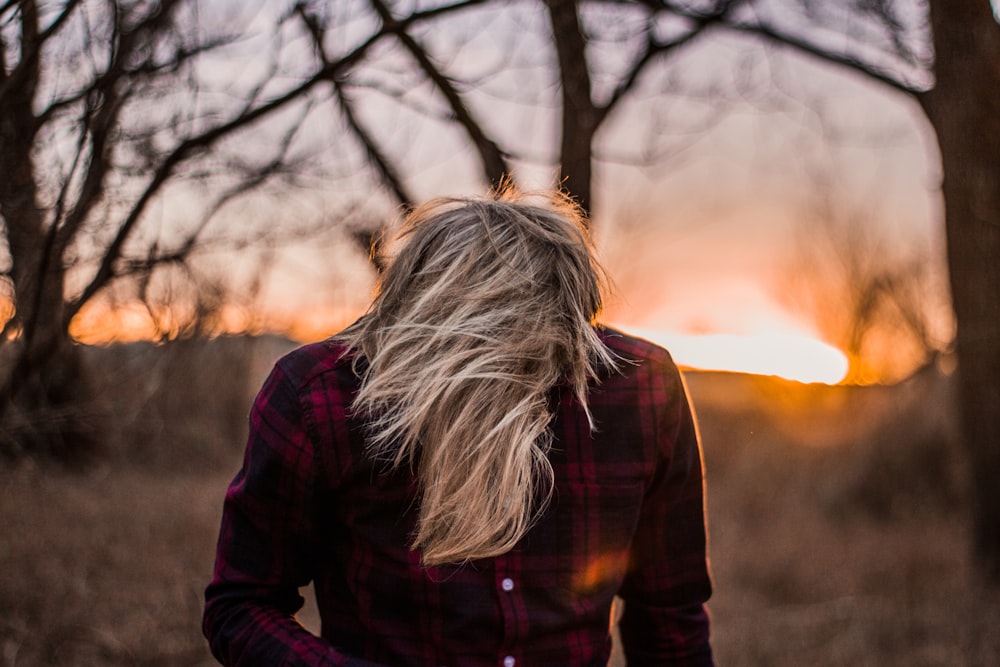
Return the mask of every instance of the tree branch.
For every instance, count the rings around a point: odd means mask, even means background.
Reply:
[[[405,209],[409,210],[415,207],[415,200],[408,191],[402,179],[391,162],[378,146],[374,138],[364,127],[355,114],[352,102],[339,80],[335,78],[333,85],[345,121],[351,131],[361,143],[370,162],[375,169],[380,179]],[[306,26],[314,43],[314,50],[325,66],[328,62],[323,45],[324,31],[318,20],[300,3],[294,9]],[[374,259],[373,246],[369,245],[365,250]]]
[[[138,21],[132,28],[123,28],[119,19],[117,26],[120,30],[120,36],[111,49],[111,57],[104,73],[98,77],[88,92],[83,135],[90,137],[89,164],[76,203],[60,226],[58,218],[53,224],[61,227],[55,250],[60,255],[76,235],[94,207],[101,201],[105,187],[105,179],[112,167],[111,155],[115,145],[112,134],[132,87],[121,85],[122,80],[128,78],[127,64],[137,50],[145,47],[147,41],[155,38],[171,24],[171,12],[178,5],[179,0],[164,2]]]
[[[723,26],[732,31],[756,35],[770,42],[787,47],[804,54],[854,70],[901,92],[916,96],[922,94],[925,90],[907,83],[887,71],[848,55],[835,53],[821,48],[805,40],[782,32],[764,24],[753,25],[728,22],[721,22]]]
[[[351,131],[361,143],[370,163],[375,169],[379,178],[406,210],[412,210],[415,206],[415,201],[391,162],[382,152],[374,138],[362,125],[354,112],[352,101],[344,89],[339,79],[334,79],[333,85],[345,121]],[[377,271],[381,272],[384,267],[379,258],[378,245],[381,234],[381,228],[356,231],[350,235],[367,255]],[[323,63],[328,64],[323,44],[324,31],[315,17],[308,12],[303,5],[299,4],[294,8],[305,24],[313,40],[316,53]]]
[[[396,30],[404,30],[410,25],[482,3],[487,0],[467,0],[413,13],[405,18],[382,27],[345,55],[322,66],[309,77],[284,93],[252,108],[246,108],[237,115],[179,143],[162,160],[153,172],[148,183],[121,224],[114,238],[108,246],[93,277],[77,297],[69,302],[64,312],[66,325],[85,303],[106,286],[115,275],[114,266],[121,256],[124,247],[150,203],[181,164],[195,155],[208,149],[226,137],[282,109],[310,92],[318,85],[325,82],[336,82],[344,72],[359,62],[375,44]]]
[[[857,58],[824,49],[804,39],[787,33],[764,23],[744,23],[734,17],[735,10],[751,0],[719,0],[711,13],[700,12],[669,0],[640,0],[641,4],[655,11],[666,11],[676,16],[696,21],[708,21],[731,31],[746,34],[756,35],[768,42],[788,47],[803,54],[852,69],[901,92],[918,96],[926,91],[904,81],[890,72]],[[909,63],[912,55],[908,48],[897,48],[897,54]],[[891,25],[892,15],[876,12],[884,26]],[[871,0],[876,4],[882,4],[884,0]],[[623,0],[611,0],[618,3]]]
[[[26,2],[8,2],[0,11],[0,15],[16,4],[21,5],[22,21],[32,22],[32,15],[34,15],[34,29],[22,33],[20,58],[16,66],[8,76],[0,82],[0,98],[6,97],[12,89],[25,85],[26,81],[30,81],[36,78],[32,73],[37,64],[43,46],[66,22],[76,7],[80,5],[81,0],[68,0],[62,12],[43,30],[37,32],[37,6],[34,1]]]
[[[403,181],[388,157],[381,151],[374,138],[360,123],[354,112],[352,101],[340,85],[336,85],[336,90],[344,118],[351,130],[361,143],[370,161],[375,168],[383,184],[388,188],[403,207],[408,210],[413,209],[416,204],[416,200],[408,190]]]
[[[99,291],[114,277],[114,265],[121,255],[122,248],[153,198],[174,173],[179,165],[197,153],[208,149],[221,140],[300,99],[319,84],[336,78],[338,73],[359,61],[372,46],[388,33],[383,30],[374,34],[344,57],[321,68],[310,77],[278,97],[240,114],[195,136],[187,138],[166,155],[154,172],[149,182],[120,226],[115,237],[109,245],[94,276],[78,297],[67,305],[65,320],[67,325],[80,308]]]
[[[475,120],[450,79],[443,74],[431,60],[425,49],[416,42],[407,32],[404,24],[397,22],[382,0],[370,0],[371,5],[380,17],[386,29],[394,33],[399,41],[414,58],[422,70],[434,84],[444,97],[459,124],[464,128],[478,153],[487,180],[492,186],[497,186],[507,181],[510,177],[511,171],[503,153],[492,139],[487,137],[481,125]]]
[[[633,63],[627,74],[615,89],[607,103],[598,108],[601,123],[621,101],[635,86],[640,76],[655,58],[667,55],[688,43],[703,32],[704,24],[700,24],[695,29],[667,42],[657,42],[650,31],[645,49]]]
[[[644,50],[635,60],[627,73],[616,87],[607,103],[597,108],[600,124],[634,88],[639,78],[655,59],[666,56],[680,49],[705,32],[708,28],[721,22],[749,0],[719,0],[710,12],[698,12],[666,2],[657,2],[653,0],[645,0],[642,4],[651,10],[650,20],[647,26],[647,40]],[[672,39],[660,41],[655,38],[652,27],[656,15],[665,11],[690,21],[694,24],[690,30]]]

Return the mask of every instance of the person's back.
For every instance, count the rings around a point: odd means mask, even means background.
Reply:
[[[412,215],[369,313],[339,336],[298,350],[279,362],[255,402],[245,463],[227,494],[215,576],[206,593],[205,630],[215,655],[224,664],[470,665],[606,665],[610,652],[609,623],[616,594],[626,601],[620,636],[630,665],[711,664],[705,603],[710,593],[705,551],[701,465],[696,430],[677,369],[662,348],[593,323],[600,306],[600,276],[579,218],[565,205],[554,210],[515,199],[437,203]],[[322,622],[321,638],[311,636],[291,617],[302,604],[297,589],[313,580]]]

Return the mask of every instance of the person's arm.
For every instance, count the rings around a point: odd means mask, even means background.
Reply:
[[[319,477],[313,444],[306,427],[304,411],[295,388],[278,367],[274,370],[261,390],[252,409],[248,442],[243,467],[230,485],[225,500],[213,579],[207,589],[203,628],[214,656],[226,666],[275,665],[370,665],[345,655],[303,628],[293,616],[304,604],[298,589],[312,581],[312,558],[315,553],[314,482]]]
[[[663,393],[655,402],[665,412],[660,415],[658,450],[660,461],[651,484],[647,490],[630,554],[629,570],[620,592],[625,604],[619,628],[628,667],[711,666],[713,661],[709,640],[709,617],[704,605],[711,593],[706,550],[702,464],[697,430],[680,375],[672,365],[658,376],[649,390]]]

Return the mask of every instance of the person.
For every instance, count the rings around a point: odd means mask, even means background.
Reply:
[[[207,588],[203,627],[214,655],[224,665],[297,665],[502,667],[607,665],[612,648],[611,626],[616,600],[624,603],[618,627],[628,666],[712,665],[707,602],[711,589],[706,553],[702,466],[696,424],[678,370],[665,349],[598,323],[605,280],[593,252],[583,217],[567,197],[527,195],[508,191],[481,198],[436,200],[407,216],[367,313],[340,334],[292,352],[278,361],[253,404],[244,464],[226,493],[213,580]],[[313,582],[321,624],[320,637],[307,632],[293,616],[304,603],[298,589]]]

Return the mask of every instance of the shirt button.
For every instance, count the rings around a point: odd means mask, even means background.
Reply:
[[[514,588],[514,581],[510,578],[504,578],[501,583],[501,586],[504,591],[509,592]],[[513,664],[513,658],[509,656],[505,660],[505,667],[511,667]],[[507,659],[511,660],[509,664],[507,664]]]
[[[504,667],[514,667],[516,661],[513,656],[508,655],[504,658],[503,663]]]

